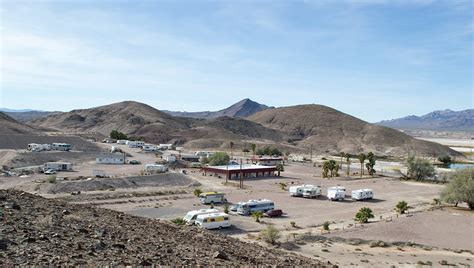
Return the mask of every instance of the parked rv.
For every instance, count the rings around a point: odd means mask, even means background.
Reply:
[[[189,211],[183,218],[183,220],[189,225],[193,225],[196,219],[199,215],[202,215],[214,213],[218,213],[219,211],[216,209],[199,209],[201,210],[197,210]]]
[[[65,151],[70,151],[72,149],[72,145],[71,144],[63,143],[52,143],[51,148],[52,150]]]
[[[141,141],[127,141],[126,144],[127,144],[129,148],[140,148],[145,145],[145,142]]]
[[[51,149],[51,145],[49,144],[41,144],[31,143],[30,145],[29,143],[27,149],[30,151],[36,152],[45,151],[50,151]]]
[[[219,229],[232,226],[231,225],[229,215],[225,213],[214,213],[210,214],[198,215],[194,223],[198,226],[202,228],[209,229]]]
[[[41,166],[41,171],[43,172],[48,170],[63,171],[72,171],[72,163],[62,162],[48,162]]]
[[[327,190],[327,198],[332,201],[334,200],[339,201],[344,200],[346,191],[345,187],[339,186],[335,186],[337,187],[329,187]]]
[[[123,145],[127,144],[128,140],[117,140],[117,142],[115,143]]]
[[[163,173],[167,171],[168,171],[168,167],[166,165],[154,164],[146,164],[144,169],[146,173]]]
[[[356,190],[352,191],[352,196],[351,194],[352,199],[357,201],[364,200],[368,200],[373,199],[374,194],[373,193],[372,189],[358,189],[360,190]]]
[[[260,211],[262,212],[266,212],[274,209],[274,202],[270,200],[266,199],[260,199],[256,200],[250,200],[246,202],[239,202],[237,205],[237,213],[243,215],[249,215],[254,212]]]
[[[155,152],[159,150],[159,149],[156,145],[150,144],[144,144],[146,145],[142,146],[142,150],[146,152]]]
[[[206,193],[201,193],[199,196],[200,202],[203,204],[207,204],[222,203],[227,201],[224,193],[212,192],[204,192]]]
[[[298,186],[291,186],[289,189],[290,196],[298,197],[313,198],[317,197],[321,195],[321,189],[319,186],[309,185],[300,185]]]

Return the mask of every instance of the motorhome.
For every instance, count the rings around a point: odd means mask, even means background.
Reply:
[[[51,149],[51,145],[49,144],[41,144],[31,143],[30,145],[29,143],[27,149],[30,151],[36,152],[45,151],[50,151]]]
[[[201,193],[199,196],[200,201],[202,204],[206,204],[221,203],[226,202],[225,194],[224,193],[212,192],[204,192],[206,193]]]
[[[168,171],[168,167],[166,165],[156,164],[146,164],[144,169],[145,173],[163,173],[167,171]]]
[[[142,150],[146,152],[154,152],[158,151],[158,147],[156,145],[150,144],[144,144],[146,145],[142,146]]]
[[[140,148],[145,145],[145,142],[141,141],[127,141],[126,144],[127,144],[129,148]]]
[[[194,224],[195,221],[198,216],[201,215],[209,214],[213,213],[217,213],[220,211],[216,209],[201,209],[199,210],[194,210],[187,212],[187,213],[183,218],[183,219],[186,223],[186,224],[190,225]]]
[[[243,215],[249,215],[255,212],[259,211],[264,212],[274,209],[274,202],[270,200],[266,199],[259,199],[257,200],[250,200],[246,202],[241,202],[237,204],[237,213]]]
[[[297,197],[313,198],[321,195],[321,189],[319,186],[309,185],[301,185],[297,186],[291,186],[289,189],[290,196]]]
[[[358,189],[360,190],[356,190],[352,191],[352,195],[351,196],[353,200],[358,200],[356,201],[364,200],[368,200],[373,199],[374,196],[373,191],[372,189]]]
[[[71,144],[63,143],[52,143],[51,148],[52,150],[65,151],[70,151],[72,149],[72,145]]]
[[[327,198],[332,201],[335,200],[337,201],[344,200],[346,191],[345,187],[339,186],[335,186],[337,187],[329,187],[327,190]]]
[[[43,172],[47,170],[64,171],[72,171],[72,163],[64,162],[47,162],[41,166],[41,168]]]
[[[219,212],[221,213],[214,213],[201,215],[197,216],[196,220],[195,221],[195,225],[205,229],[219,229],[229,227],[231,226],[229,215],[225,213]]]

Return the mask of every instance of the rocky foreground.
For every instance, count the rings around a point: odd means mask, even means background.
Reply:
[[[11,265],[138,265],[146,266],[153,265],[192,265],[213,266],[228,265],[301,266],[322,267],[329,266],[316,260],[242,241],[193,227],[178,227],[162,221],[137,217],[114,211],[86,205],[76,205],[49,199],[23,192],[11,190],[0,190],[0,260],[0,266]]]

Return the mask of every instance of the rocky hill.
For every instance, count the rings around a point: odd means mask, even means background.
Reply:
[[[187,117],[196,118],[216,118],[225,116],[230,117],[234,117],[241,118],[249,116],[257,112],[268,109],[273,108],[256,102],[246,98],[236,103],[225,109],[217,111],[190,112],[163,111],[169,114],[175,116]]]
[[[25,124],[19,122],[4,113],[0,112],[0,134],[36,134],[40,132],[40,131]]]
[[[448,109],[446,110],[441,110],[432,112],[422,116],[417,116],[413,115],[397,119],[387,120],[382,121],[376,124],[398,129],[417,130],[430,130],[453,131],[465,131],[474,132],[474,109],[470,109],[459,111],[453,111]]]
[[[13,190],[0,190],[0,199],[2,222],[0,226],[0,266],[94,266],[204,266],[293,266],[324,267],[333,265],[320,263],[316,260],[254,244],[245,243],[239,240],[189,226],[178,227],[162,221],[137,217],[110,210],[87,205],[75,205]]]
[[[252,121],[273,129],[282,131],[288,135],[296,138],[296,143],[300,146],[308,148],[313,144],[313,149],[317,152],[323,152],[327,151],[334,152],[345,152],[354,153],[371,151],[386,155],[405,155],[410,152],[415,152],[425,154],[443,154],[460,155],[457,152],[439,144],[416,139],[409,136],[398,131],[388,128],[371,124],[354,117],[331,108],[321,105],[301,105],[297,106],[285,107],[262,111],[247,118]]]
[[[33,111],[4,111],[4,113],[8,115],[14,119],[20,122],[27,122],[36,119],[45,117],[52,114],[59,113],[59,112],[40,111],[36,111],[32,110]]]

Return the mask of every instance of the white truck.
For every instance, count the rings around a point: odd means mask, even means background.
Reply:
[[[196,220],[195,221],[195,225],[205,229],[219,229],[232,226],[231,225],[229,215],[225,213],[220,212],[218,213],[206,214],[197,216]]]
[[[358,189],[360,190],[356,190],[352,191],[352,195],[351,196],[353,200],[359,201],[364,200],[368,200],[373,199],[374,195],[373,190],[371,189]]]
[[[321,195],[321,189],[319,186],[309,185],[300,185],[298,186],[291,186],[289,189],[290,196],[297,197],[313,198],[317,197]]]
[[[345,187],[340,186],[336,186],[334,187],[329,187],[327,190],[327,198],[332,201],[334,200],[339,201],[344,200],[346,191]]]
[[[187,212],[187,213],[183,218],[187,225],[193,225],[196,219],[199,215],[202,215],[214,213],[218,213],[220,211],[216,209],[201,209],[199,210],[194,210]]]

